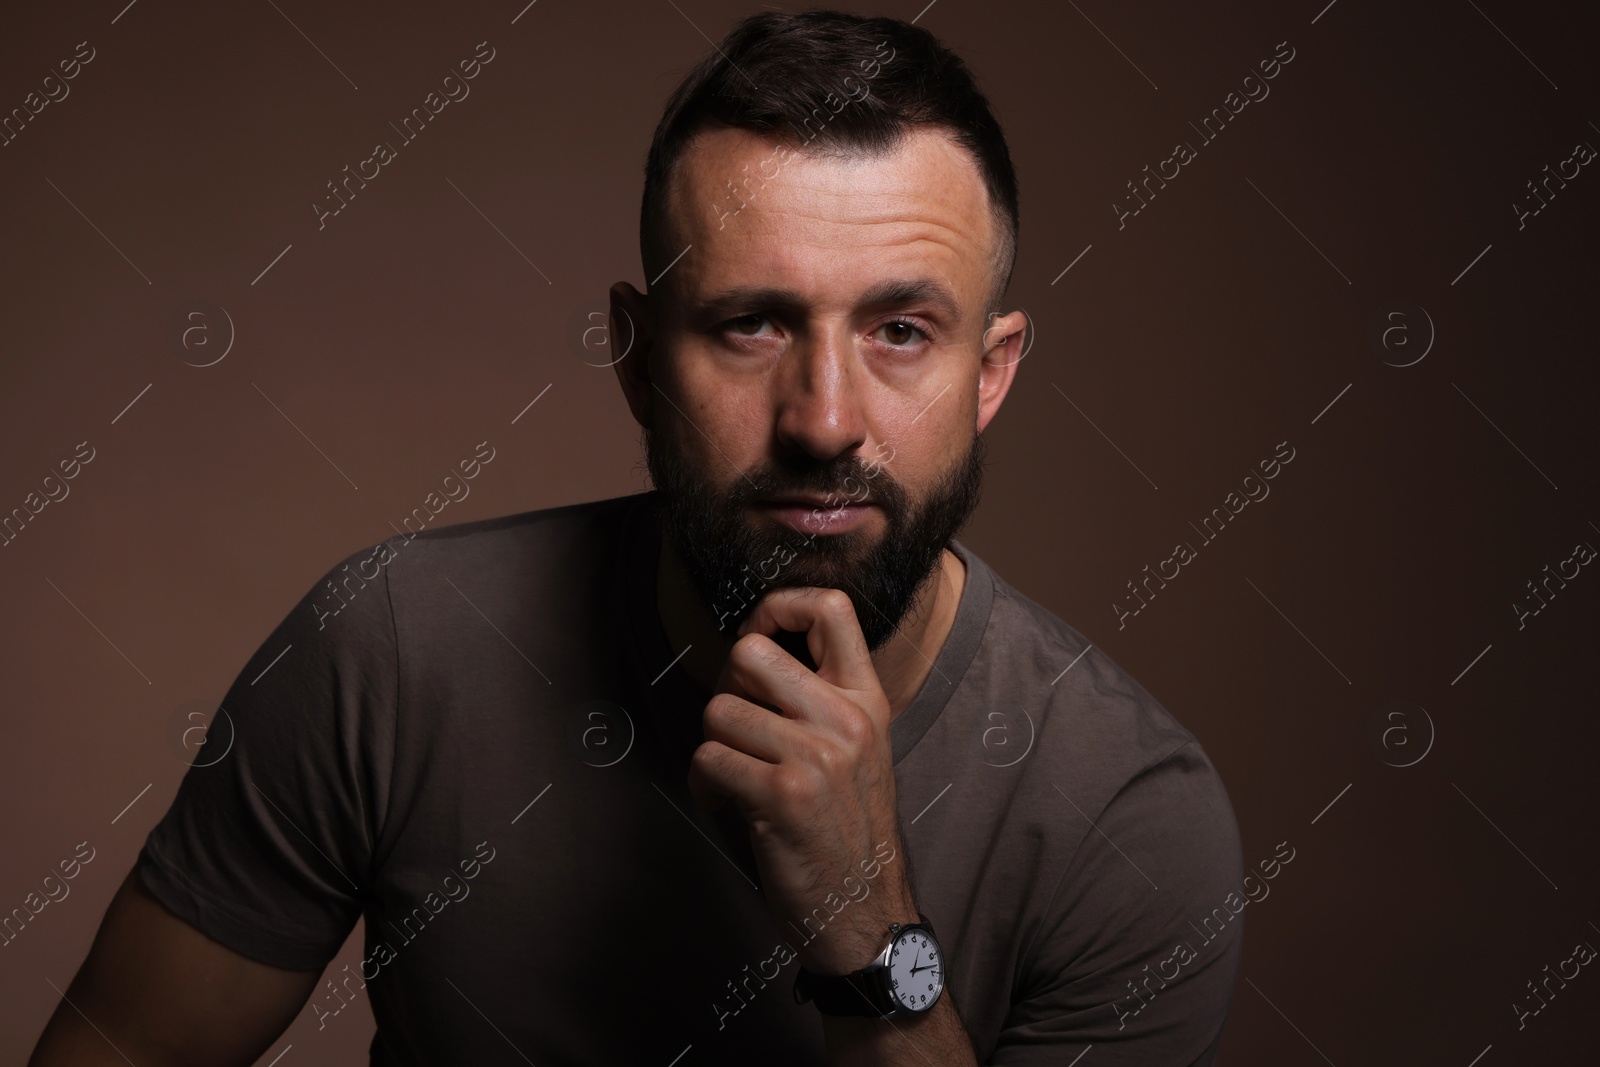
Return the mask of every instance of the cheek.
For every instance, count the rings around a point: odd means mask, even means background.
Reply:
[[[923,500],[943,478],[955,475],[965,463],[967,452],[972,446],[975,414],[971,403],[962,404],[955,396],[957,387],[953,386],[929,406],[925,399],[920,419],[916,408],[899,426],[886,430],[884,456],[892,457],[883,463],[883,473],[896,481],[912,500]]]
[[[865,483],[870,491],[881,505],[887,506],[891,497],[899,497],[902,518],[909,518],[926,500],[941,471],[934,459],[921,451],[921,444],[909,444],[902,441],[896,451],[894,461],[880,465],[875,476]]]
[[[745,354],[736,359],[714,352],[701,352],[680,360],[671,384],[664,384],[678,410],[658,395],[664,409],[679,422],[680,453],[692,459],[708,479],[723,485],[768,460],[780,398],[775,394],[779,383],[770,372],[771,362],[758,355]]]

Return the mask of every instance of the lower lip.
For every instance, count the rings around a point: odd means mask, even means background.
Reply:
[[[759,509],[767,512],[791,528],[802,533],[827,535],[847,532],[862,526],[876,506],[872,504],[850,504],[830,506],[821,506],[778,504],[758,504]]]

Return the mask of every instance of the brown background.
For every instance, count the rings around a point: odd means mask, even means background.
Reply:
[[[941,0],[919,19],[972,64],[1005,124],[1022,182],[1022,250],[1009,301],[1032,315],[1038,334],[991,437],[986,500],[963,538],[1011,582],[1086,633],[1200,737],[1229,786],[1250,864],[1288,840],[1297,856],[1248,913],[1245,962],[1220,1057],[1231,1064],[1569,1063],[1594,1044],[1600,977],[1584,972],[1519,1032],[1511,1004],[1583,939],[1598,945],[1594,644],[1600,629],[1600,578],[1588,567],[1520,631],[1511,604],[1541,570],[1600,540],[1595,471],[1594,250],[1600,179],[1588,166],[1520,231],[1511,204],[1582,140],[1598,147],[1593,14],[1488,0],[1419,4],[987,5]],[[97,857],[0,955],[0,1060],[20,1062],[87,950],[105,906],[185,770],[171,724],[188,701],[217,701],[269,630],[329,564],[383,537],[483,439],[499,454],[437,524],[624,494],[645,484],[637,437],[611,371],[587,366],[578,333],[616,278],[642,285],[635,238],[643,156],[666,93],[750,5],[701,0],[534,4],[417,4],[376,8],[112,0],[10,8],[0,46],[0,109],[12,109],[85,39],[97,55],[0,155],[6,306],[0,337],[0,511],[10,511],[85,439],[96,456],[0,555],[6,617],[0,913],[14,908],[82,840]],[[471,88],[319,232],[310,204],[483,39],[497,51]],[[1110,204],[1284,40],[1297,51],[1270,87],[1120,232]],[[363,1063],[371,1016],[345,1012],[319,1034],[309,1008],[261,1062]],[[1189,530],[1283,440],[1297,449],[1271,490],[1204,548]],[[1110,605],[1183,539],[1200,555],[1122,630]],[[187,352],[169,342],[169,323],[203,297],[225,308],[237,336],[216,365],[227,332],[216,316]],[[1379,321],[1404,323],[1387,352],[1369,337]],[[1413,707],[1407,720],[1381,718],[1396,699]],[[356,960],[359,930],[332,967]],[[917,17],[917,1],[874,12]]]

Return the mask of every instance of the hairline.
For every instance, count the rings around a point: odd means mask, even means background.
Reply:
[[[703,135],[726,129],[742,130],[796,153],[810,153],[814,158],[840,160],[884,157],[899,151],[907,137],[919,131],[930,130],[939,133],[971,163],[988,209],[987,213],[998,239],[989,257],[990,287],[986,293],[986,303],[996,305],[984,311],[999,312],[1015,266],[1017,235],[1010,214],[994,195],[985,176],[982,161],[974,151],[960,142],[958,130],[944,123],[906,123],[887,145],[881,146],[827,139],[802,142],[790,134],[735,125],[708,117],[688,133],[666,167],[654,200],[657,210],[650,212],[649,249],[656,257],[663,257],[667,250],[662,244],[672,217],[670,195],[684,160],[701,141]],[[647,294],[657,288],[647,280]],[[653,264],[641,263],[648,274]]]

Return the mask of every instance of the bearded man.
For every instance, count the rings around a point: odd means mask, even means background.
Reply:
[[[1075,629],[1010,586],[955,536],[978,504],[985,432],[1017,377],[1027,320],[1000,310],[1018,248],[1018,184],[1000,127],[962,60],[912,24],[826,12],[762,13],[741,22],[671,97],[648,152],[640,234],[647,293],[621,282],[610,290],[615,373],[644,438],[651,491],[404,534],[354,554],[328,572],[262,645],[223,701],[235,734],[228,757],[192,768],[116,899],[33,1063],[251,1064],[302,1009],[326,1026],[363,995],[377,1020],[371,1063],[1070,1064],[1095,1047],[1085,1066],[1212,1063],[1239,968],[1241,850],[1228,796],[1200,745],[1153,697]],[[364,955],[318,990],[317,980],[360,918]]]

